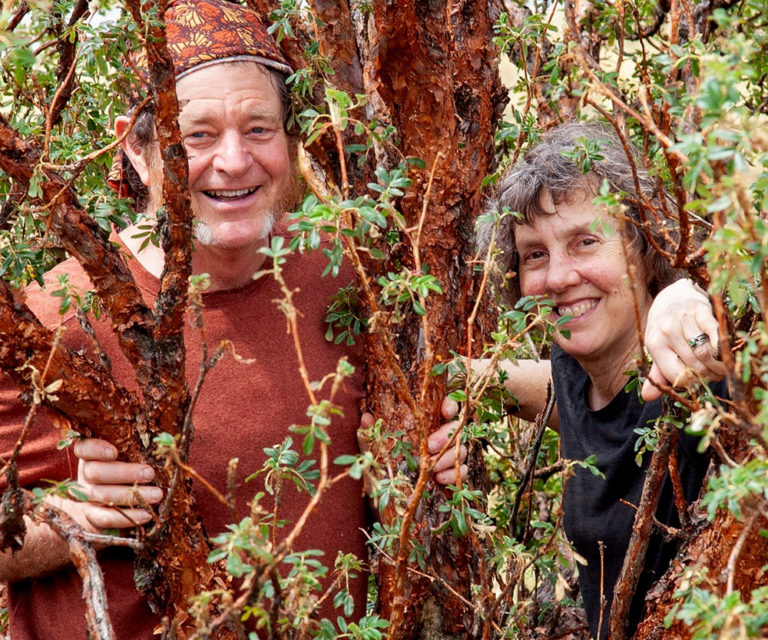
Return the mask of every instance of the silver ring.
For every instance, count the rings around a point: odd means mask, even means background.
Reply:
[[[689,346],[693,350],[705,343],[709,342],[709,336],[705,333],[701,333],[688,341]]]

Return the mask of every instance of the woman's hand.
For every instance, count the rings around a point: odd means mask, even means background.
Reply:
[[[429,452],[434,455],[438,454],[450,439],[460,423],[453,419],[458,414],[459,405],[454,401],[446,397],[442,404],[441,411],[443,418],[449,421],[429,436],[428,443]],[[443,485],[456,484],[457,480],[455,469],[455,465],[457,450],[455,446],[450,446],[440,457],[435,460],[433,471],[436,481]],[[360,436],[360,432],[369,429],[375,422],[374,416],[366,412],[361,416],[360,430],[358,434],[358,443],[362,452],[370,448],[369,443]],[[468,467],[464,462],[467,456],[467,450],[465,445],[460,445],[458,452],[460,465],[459,471],[462,481],[467,478]]]
[[[720,380],[726,375],[726,369],[719,357],[718,323],[714,317],[708,295],[689,280],[679,280],[661,291],[654,300],[648,314],[645,333],[645,346],[654,362],[642,389],[642,397],[647,401],[652,401],[662,395],[659,384],[681,387],[698,378]]]

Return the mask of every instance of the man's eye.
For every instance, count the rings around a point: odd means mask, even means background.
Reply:
[[[266,133],[267,129],[263,127],[252,127],[251,132],[257,135],[261,135],[265,133]]]
[[[203,138],[207,135],[206,132],[200,131],[196,131],[198,132],[193,132],[186,135],[185,137],[195,139],[201,139]]]

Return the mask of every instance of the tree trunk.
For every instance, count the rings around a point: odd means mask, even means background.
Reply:
[[[394,246],[382,241],[375,244],[386,259],[373,261],[365,251],[358,255],[366,270],[359,283],[379,294],[378,279],[406,267],[413,275],[432,274],[444,293],[427,297],[423,316],[408,310],[399,322],[372,297],[362,300],[372,324],[385,315],[389,328],[371,330],[365,340],[367,409],[384,422],[386,434],[403,433],[423,462],[403,505],[390,504],[381,516],[384,524],[401,530],[399,543],[378,561],[381,615],[390,620],[390,638],[478,637],[484,633],[471,585],[484,583],[483,549],[473,534],[458,538],[446,533],[434,535],[447,517],[437,511],[451,493],[434,486],[428,466],[427,437],[441,422],[440,407],[447,390],[444,376],[430,376],[433,366],[452,359],[452,352],[474,353],[492,328],[490,304],[481,304],[477,327],[468,330],[466,323],[481,292],[471,266],[474,220],[483,208],[481,182],[495,167],[493,135],[507,97],[499,81],[492,26],[500,11],[498,2],[469,2],[373,1],[368,13],[345,2],[314,1],[314,14],[323,21],[317,29],[321,52],[335,71],[325,82],[350,94],[364,93],[367,99],[365,121],[379,120],[396,127],[397,155],[379,146],[362,168],[348,160],[348,175],[338,168],[338,143],[328,135],[316,156],[338,185],[348,181],[349,197],[364,195],[377,168],[392,169],[395,156],[420,158],[426,166],[408,173],[414,183],[397,204],[408,229]],[[414,573],[411,551],[424,548],[424,564]],[[265,14],[276,8],[277,2],[254,2]],[[303,66],[290,47],[283,47],[294,66]],[[345,143],[355,141],[355,135],[345,131]],[[402,456],[392,463],[404,467]],[[480,489],[485,475],[478,473]]]
[[[467,322],[478,292],[470,265],[474,220],[482,209],[481,183],[494,167],[493,132],[504,99],[497,74],[495,49],[491,46],[492,25],[499,7],[494,3],[375,2],[374,7],[378,37],[376,62],[379,92],[398,131],[403,155],[424,159],[427,168],[414,174],[414,185],[399,205],[409,227],[421,227],[416,246],[407,247],[404,254],[391,257],[437,277],[444,294],[428,297],[425,316],[409,315],[390,340],[408,386],[406,391],[389,366],[372,365],[389,362],[379,337],[371,333],[367,342],[367,385],[370,411],[383,418],[390,433],[403,430],[421,456],[426,456],[426,436],[440,424],[440,407],[446,388],[443,378],[429,378],[432,366],[450,359],[452,350],[469,356],[476,346],[468,343]],[[403,527],[394,563],[382,560],[379,572],[381,610],[390,621],[391,638],[479,637],[483,629],[473,601],[472,585],[482,582],[483,550],[474,536],[433,535],[444,519],[438,511],[448,494],[434,486],[422,467],[416,486],[408,500],[404,520],[391,508],[384,512],[384,521]],[[412,573],[407,559],[414,544],[426,549],[425,570],[437,580]],[[391,263],[370,263],[373,279],[391,269]],[[481,328],[475,335],[480,342],[486,334]]]
[[[668,628],[664,621],[680,604],[679,593],[687,591],[700,579],[707,590],[720,597],[738,591],[747,602],[753,589],[768,584],[768,574],[765,570],[765,560],[768,553],[768,539],[762,533],[768,525],[768,520],[763,514],[759,504],[744,504],[744,519],[738,520],[727,509],[719,509],[712,522],[701,516],[687,532],[683,553],[677,556],[666,573],[648,594],[646,615],[633,637],[637,640],[688,640],[693,637],[692,627],[677,619]],[[743,464],[753,455],[745,423],[740,425],[729,422],[720,426],[718,435],[728,459]],[[693,505],[689,511],[696,513],[698,505]],[[738,624],[738,619],[731,619],[731,624]]]

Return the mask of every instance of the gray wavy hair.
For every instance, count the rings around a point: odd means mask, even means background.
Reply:
[[[490,212],[516,211],[520,216],[505,215],[500,221],[478,224],[477,243],[483,255],[487,250],[496,229],[497,264],[504,280],[500,285],[502,297],[512,305],[521,297],[517,275],[519,258],[515,247],[515,226],[530,223],[536,216],[552,214],[541,207],[540,195],[547,191],[555,205],[569,201],[577,194],[592,190],[597,194],[600,185],[607,180],[612,193],[623,192],[627,223],[624,227],[630,247],[635,250],[644,267],[647,289],[652,297],[670,283],[682,277],[680,270],[673,269],[668,262],[648,240],[640,226],[648,228],[657,246],[667,251],[673,250],[668,239],[672,232],[661,234],[663,222],[648,212],[647,202],[657,211],[662,211],[662,196],[669,208],[673,204],[667,192],[660,197],[656,180],[649,175],[640,152],[629,143],[635,170],[634,175],[624,146],[611,126],[595,121],[563,124],[553,129],[503,176],[489,206]],[[578,158],[568,153],[598,145],[601,159],[593,158],[586,174]]]

